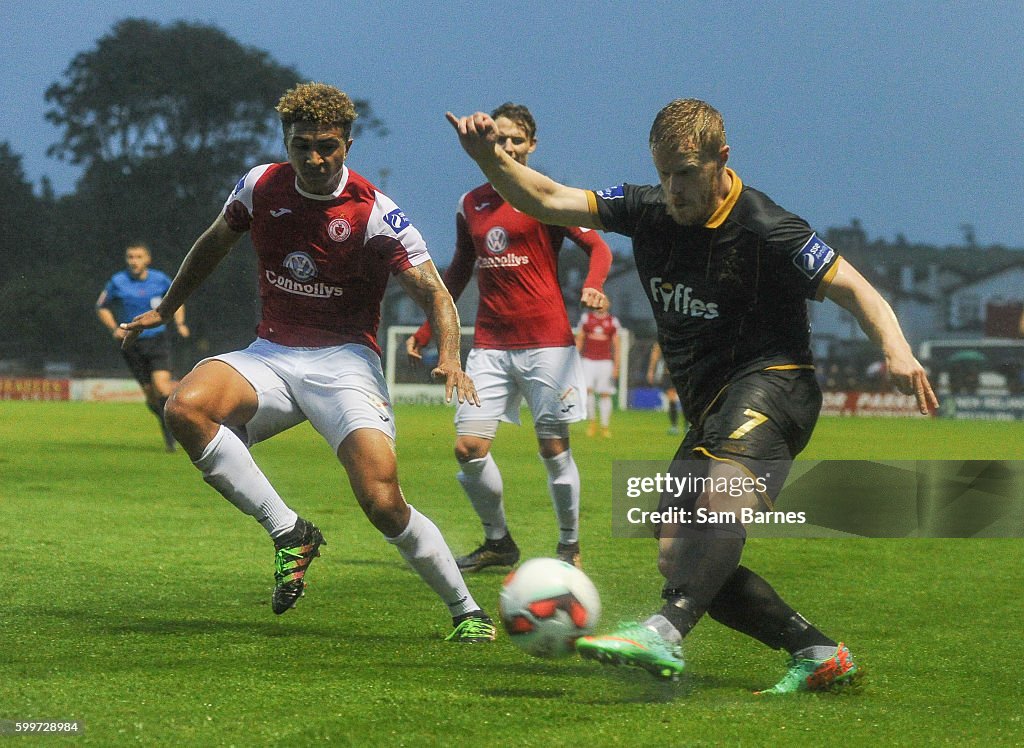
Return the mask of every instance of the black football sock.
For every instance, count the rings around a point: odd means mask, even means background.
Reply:
[[[714,620],[760,641],[772,649],[784,649],[792,655],[807,648],[819,646],[836,647],[836,642],[825,635],[791,607],[785,603],[768,582],[744,566],[739,566],[724,584],[715,598],[708,607],[707,612]]]
[[[679,419],[679,403],[675,401],[669,401],[668,406],[668,414],[671,427],[677,427]]]
[[[677,568],[667,580],[662,594],[666,602],[659,611],[684,637],[695,626],[723,585],[735,571],[741,557],[746,532],[740,522],[684,526],[679,531],[686,536],[678,559],[674,559]]]

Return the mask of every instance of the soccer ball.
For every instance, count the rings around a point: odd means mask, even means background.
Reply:
[[[525,562],[507,576],[503,583],[499,601],[499,610],[502,623],[512,642],[525,652],[536,657],[553,658],[565,656],[573,651],[576,639],[592,632],[600,617],[600,598],[595,586],[583,572],[572,565],[552,558],[535,558]]]

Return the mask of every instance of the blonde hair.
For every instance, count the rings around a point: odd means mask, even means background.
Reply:
[[[352,101],[348,95],[331,85],[317,82],[299,83],[284,93],[276,106],[286,136],[291,125],[297,122],[311,123],[339,127],[347,139],[350,135],[353,123],[358,115]]]
[[[650,130],[649,144],[652,151],[663,146],[678,147],[696,151],[709,158],[716,158],[726,143],[723,117],[717,110],[705,102],[695,99],[676,99],[669,103],[657,115]]]

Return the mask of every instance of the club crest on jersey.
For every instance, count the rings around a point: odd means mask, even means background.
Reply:
[[[385,215],[383,219],[391,228],[397,234],[409,226],[409,222],[403,211],[397,208]]]
[[[494,226],[485,234],[485,245],[488,252],[495,255],[504,253],[509,248],[509,240],[507,231],[502,226]]]
[[[296,281],[304,282],[316,277],[318,273],[317,266],[311,257],[304,252],[291,252],[284,260],[282,264]]]
[[[345,242],[351,235],[352,231],[350,223],[344,218],[335,218],[329,222],[327,230],[329,237],[336,242]]]
[[[801,270],[808,279],[812,279],[816,277],[823,267],[827,265],[835,255],[835,251],[817,237],[816,233],[812,233],[811,237],[793,258],[794,265]]]

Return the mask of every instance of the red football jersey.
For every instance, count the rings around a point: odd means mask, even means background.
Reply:
[[[345,167],[340,184],[332,195],[315,195],[299,189],[290,163],[258,165],[239,181],[222,210],[227,224],[235,231],[249,231],[259,260],[259,288],[263,311],[256,335],[286,346],[313,347],[360,343],[380,354],[376,339],[381,304],[388,278],[431,259],[421,235],[392,200],[381,193],[366,179]]]
[[[581,317],[579,327],[583,334],[582,357],[597,360],[613,360],[612,341],[621,327],[617,318],[608,314],[600,316],[586,311]]]
[[[590,267],[584,286],[601,290],[611,264],[611,251],[597,232],[582,228],[549,226],[513,208],[487,183],[462,196],[458,209],[456,252],[443,280],[456,300],[468,283],[476,268],[480,299],[475,326],[474,347],[506,350],[571,346],[574,340],[557,275],[557,256],[564,239],[569,238],[590,256]],[[431,332],[428,322],[415,335],[422,346],[429,342]]]

